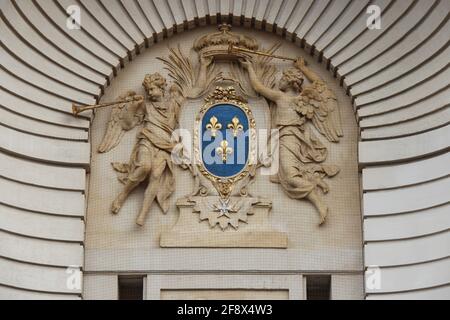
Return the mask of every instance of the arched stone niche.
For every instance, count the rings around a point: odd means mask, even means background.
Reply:
[[[295,44],[281,39],[276,34],[234,27],[232,32],[252,35],[264,48],[282,42],[278,54],[294,57],[303,56],[311,69],[324,79],[337,96],[345,137],[338,143],[328,143],[324,137],[320,138],[329,151],[327,162],[338,165],[341,170],[337,176],[328,180],[330,191],[325,200],[330,208],[328,220],[323,226],[318,227],[318,214],[309,202],[290,199],[283,191],[280,185],[271,183],[268,176],[258,176],[250,190],[253,194],[272,200],[270,222],[276,229],[286,233],[288,237],[288,249],[234,248],[161,248],[159,242],[161,234],[169,230],[176,221],[179,214],[175,202],[193,190],[193,179],[188,171],[176,168],[176,190],[170,198],[171,207],[165,216],[154,202],[144,227],[136,226],[135,220],[143,198],[143,185],[133,192],[118,215],[111,215],[110,210],[111,202],[122,187],[110,162],[126,162],[136,139],[137,128],[124,135],[121,144],[107,154],[100,154],[95,151],[105,131],[110,112],[109,108],[97,109],[91,129],[92,154],[87,207],[85,246],[85,279],[91,281],[97,272],[158,274],[169,271],[174,273],[185,272],[193,274],[206,271],[219,276],[225,271],[244,278],[249,272],[259,271],[262,276],[255,283],[266,277],[262,273],[274,274],[271,280],[280,285],[268,290],[285,289],[290,291],[290,296],[302,297],[302,275],[306,273],[325,272],[336,277],[335,285],[349,286],[353,297],[362,298],[362,274],[363,270],[360,195],[357,152],[358,138],[358,128],[350,99],[329,72]],[[113,101],[126,90],[141,92],[141,84],[145,74],[156,72],[167,75],[162,62],[155,58],[167,56],[170,47],[180,46],[183,52],[190,52],[193,57],[192,43],[200,36],[215,31],[214,25],[184,32],[154,45],[140,54],[119,73],[106,90],[101,102]],[[192,131],[195,117],[204,101],[197,99],[187,103],[181,112],[180,127]],[[261,98],[248,99],[259,128],[267,128],[268,104]],[[277,277],[286,273],[296,274],[299,287],[284,287]],[[158,283],[172,280],[162,277],[154,284],[147,282],[149,295],[158,295]],[[289,62],[273,60],[280,71],[290,66]],[[175,285],[160,297],[170,298],[170,290],[177,289]],[[94,297],[86,287],[85,297]],[[248,289],[254,289],[252,283],[248,280]],[[207,221],[198,222],[208,228]],[[221,232],[235,232],[232,228]],[[178,289],[184,289],[182,280]],[[210,289],[215,289],[212,279]],[[165,284],[159,283],[161,291]]]
[[[116,273],[93,273],[88,263],[86,277],[79,271],[81,287],[67,288],[67,266],[84,271],[85,212],[87,188],[85,182],[90,163],[89,117],[72,117],[72,103],[93,104],[117,74],[141,53],[147,52],[145,48],[174,35],[204,25],[224,21],[254,29],[262,29],[304,46],[337,77],[353,101],[361,134],[358,151],[361,176],[364,253],[364,265],[370,278],[374,273],[370,266],[378,266],[383,278],[381,287],[366,287],[366,299],[442,299],[450,296],[449,251],[449,139],[450,129],[448,45],[450,1],[412,1],[295,1],[289,0],[263,1],[195,0],[157,1],[80,0],[83,28],[68,31],[66,9],[74,0],[3,1],[0,5],[3,48],[0,93],[0,226],[2,233],[0,266],[0,298],[45,299],[117,298]],[[362,298],[351,294],[361,289],[363,278],[350,288],[347,275],[333,276],[339,294],[332,293],[333,297]],[[383,21],[381,30],[367,28],[367,5],[380,5]],[[190,279],[206,287],[230,282],[228,278],[215,276]],[[149,281],[176,282],[181,279],[171,276],[167,279],[155,274]],[[299,277],[281,279],[301,285]],[[160,298],[159,290],[146,297]],[[108,260],[102,270],[110,269]],[[271,280],[258,275],[261,281]],[[86,256],[86,261],[92,261],[92,256]]]

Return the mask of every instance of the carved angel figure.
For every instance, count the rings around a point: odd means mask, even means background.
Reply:
[[[280,164],[278,174],[272,178],[272,182],[280,183],[289,197],[296,199],[308,199],[318,210],[320,217],[320,224],[324,223],[329,209],[318,192],[319,187],[324,193],[328,192],[328,186],[321,180],[326,176],[333,176],[339,172],[339,167],[328,165],[316,165],[325,161],[327,154],[327,149],[314,134],[307,124],[312,123],[317,130],[331,142],[338,142],[340,137],[343,136],[338,107],[334,93],[327,87],[326,83],[306,66],[303,59],[299,58],[294,62],[294,66],[284,71],[278,85],[278,89],[265,85],[254,65],[259,66],[247,60],[241,60],[241,64],[248,72],[250,82],[254,90],[269,100],[272,109],[272,126],[279,129],[279,154]],[[303,88],[304,74],[312,84]]]
[[[186,98],[194,98],[204,93],[216,77],[213,73],[213,67],[210,67],[212,60],[211,58],[200,57],[200,65],[197,73],[188,58],[184,56],[178,47],[178,51],[172,49],[168,59],[161,59],[169,70],[169,74],[175,81],[167,92],[166,87],[166,79],[158,73],[146,74],[142,84],[145,92],[145,97],[130,91],[119,97],[120,100],[124,99],[130,102],[115,105],[112,110],[106,133],[98,149],[99,152],[107,152],[119,144],[121,138],[125,132],[137,126],[142,125],[128,163],[113,163],[113,168],[124,176],[119,179],[124,185],[123,189],[117,196],[112,204],[111,210],[114,215],[118,213],[129,195],[139,184],[148,181],[141,210],[136,220],[137,225],[143,225],[147,214],[155,198],[164,213],[168,211],[169,207],[168,198],[174,190],[174,165],[171,159],[171,152],[177,141],[173,141],[172,133],[178,126],[180,110]]]

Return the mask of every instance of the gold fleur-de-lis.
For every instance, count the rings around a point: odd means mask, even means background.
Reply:
[[[227,161],[228,154],[229,155],[233,153],[233,148],[229,147],[228,146],[228,142],[225,140],[224,140],[220,143],[220,147],[216,148],[217,155],[218,154],[222,156],[222,161],[225,162]]]
[[[212,137],[216,137],[216,134],[218,130],[222,129],[222,124],[220,123],[218,123],[218,119],[214,116],[213,115],[210,119],[209,123],[206,125],[206,129],[209,130],[210,130],[211,134]]]
[[[227,126],[227,128],[232,130],[234,138],[235,137],[237,137],[239,132],[243,130],[243,125],[239,123],[241,122],[239,120],[236,116],[232,119],[232,123],[229,123]]]

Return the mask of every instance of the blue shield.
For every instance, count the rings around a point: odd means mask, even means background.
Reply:
[[[204,114],[201,123],[200,137],[201,141],[201,157],[203,165],[208,172],[216,177],[225,178],[233,177],[241,172],[247,165],[249,154],[249,119],[245,111],[238,106],[230,103],[219,103],[209,108]]]

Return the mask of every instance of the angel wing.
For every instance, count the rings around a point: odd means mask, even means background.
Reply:
[[[183,97],[189,97],[194,98],[202,95],[207,91],[209,91],[212,84],[221,78],[221,72],[215,72],[214,65],[207,68],[205,83],[198,86],[199,75],[196,74],[196,71],[189,57],[185,56],[178,45],[177,49],[171,48],[169,49],[170,53],[167,59],[160,57],[156,58],[163,62],[170,78],[174,79],[174,85]]]
[[[300,95],[301,100],[299,104],[298,103],[300,113],[310,119],[317,130],[331,142],[338,142],[343,135],[339,109],[338,106],[337,101],[332,91],[321,81],[317,81],[305,88]]]
[[[272,89],[276,86],[277,68],[271,63],[273,58],[272,56],[255,55],[252,60],[252,65],[258,78],[265,87]],[[238,82],[243,92],[249,96],[255,98],[259,97],[250,84],[250,82],[247,74],[238,64],[232,63],[231,74],[233,79],[238,79]],[[269,167],[272,160],[274,147],[276,143],[277,139],[273,139],[272,131],[267,139],[267,150],[270,150],[268,154],[258,153],[258,160],[261,165],[263,163]],[[273,120],[275,115],[276,109],[274,108],[275,104],[273,101],[267,100],[269,106],[270,114],[267,120],[267,128],[271,128]],[[280,47],[282,43],[276,43],[266,50],[261,48],[261,51],[269,54],[270,55],[274,54]]]
[[[142,99],[131,101],[126,103],[122,103],[114,105],[111,112],[110,119],[108,122],[106,131],[102,140],[98,148],[98,152],[103,153],[111,150],[119,144],[124,133],[141,124],[144,117],[144,109],[139,107],[140,105],[145,103],[143,96]],[[133,91],[128,91],[118,97],[118,100],[126,100],[140,97]]]

